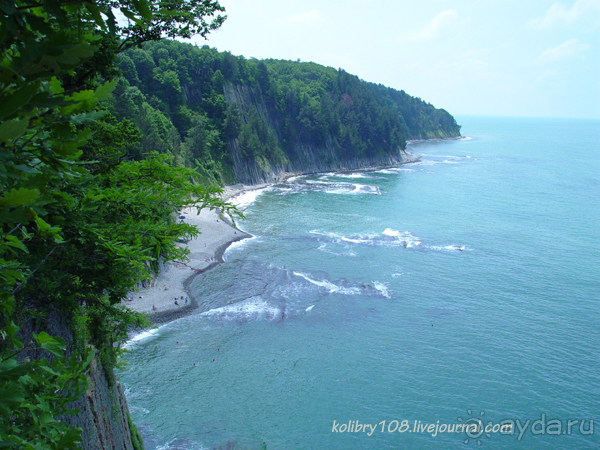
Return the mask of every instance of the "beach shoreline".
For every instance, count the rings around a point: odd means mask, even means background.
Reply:
[[[234,242],[253,237],[236,227],[216,210],[202,209],[199,214],[196,206],[179,211],[178,215],[186,216],[183,220],[190,224],[197,226],[202,234],[178,245],[189,248],[188,260],[184,262],[180,261],[171,261],[164,264],[158,274],[153,278],[143,283],[143,287],[129,293],[122,303],[130,309],[137,312],[149,314],[150,321],[154,325],[160,325],[188,315],[198,308],[198,302],[189,288],[195,277],[210,270],[223,262],[223,256],[228,247]],[[226,187],[222,195],[223,200],[228,200],[249,191],[264,189],[269,185],[258,185],[252,186],[236,185]]]
[[[131,310],[148,314],[152,325],[161,325],[191,314],[200,305],[189,287],[196,277],[224,262],[223,255],[232,243],[254,237],[235,226],[215,210],[202,209],[199,214],[195,206],[179,212],[178,216],[183,215],[187,223],[197,226],[201,234],[185,243],[179,245],[187,247],[190,251],[187,262],[173,261],[165,263],[155,277],[145,282],[143,287],[129,293],[122,303]],[[247,192],[265,189],[274,183],[255,185],[247,185],[239,184],[227,186],[223,189],[222,199],[228,201]],[[404,161],[401,165],[418,161],[420,156],[402,150]],[[282,183],[293,177],[310,174],[282,172],[279,176],[277,182]],[[383,167],[366,167],[358,170],[363,171],[377,170]]]
[[[440,138],[418,139],[408,140],[406,142],[407,145],[423,143],[441,142],[445,141],[449,141],[467,139],[467,136],[461,136],[450,137]]]

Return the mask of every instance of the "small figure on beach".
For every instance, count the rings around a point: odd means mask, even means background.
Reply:
[[[189,303],[188,302],[188,298],[186,296],[185,298],[185,304]]]
[[[154,303],[152,307],[154,311],[157,311],[159,309],[154,305]]]
[[[174,302],[175,305],[179,306],[178,302],[176,299]]]

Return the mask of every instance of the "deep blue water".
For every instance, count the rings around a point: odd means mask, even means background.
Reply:
[[[465,140],[415,144],[409,150],[423,156],[420,162],[384,171],[306,176],[266,190],[241,204],[247,218],[240,226],[256,237],[228,250],[225,264],[196,279],[192,287],[204,306],[197,313],[162,327],[150,337],[130,346],[120,378],[126,387],[132,416],[144,435],[147,449],[207,449],[216,447],[242,449],[458,449],[477,447],[500,449],[600,449],[600,121],[459,117]],[[452,426],[482,419],[484,432],[446,432]],[[505,420],[513,421],[514,434],[493,433],[493,426]],[[370,436],[356,425],[376,425]],[[439,432],[418,432],[436,424]]]

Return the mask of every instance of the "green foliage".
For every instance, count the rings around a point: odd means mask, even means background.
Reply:
[[[68,427],[59,417],[76,413],[68,406],[86,390],[86,372],[95,353],[88,346],[93,343],[106,370],[111,372],[119,349],[114,344],[125,338],[128,328],[147,324],[142,317],[119,306],[120,299],[138,282],[157,269],[157,260],[183,257],[186,252],[174,244],[180,236],[197,234],[197,229],[174,222],[173,213],[184,206],[194,204],[235,213],[231,206],[219,200],[220,189],[200,186],[196,172],[173,167],[173,156],[153,154],[147,140],[138,145],[141,134],[131,121],[116,119],[99,106],[116,89],[125,96],[120,108],[130,114],[148,112],[150,124],[165,123],[158,133],[165,147],[176,142],[174,128],[168,119],[142,98],[126,80],[117,87],[117,54],[128,47],[165,36],[204,34],[220,25],[224,18],[215,14],[223,10],[215,0],[154,2],[143,0],[80,2],[55,0],[31,1],[14,0],[0,3],[0,268],[0,445],[4,448],[47,449],[78,448],[82,430]],[[46,311],[54,311],[71,320],[75,345],[67,350],[64,341],[41,331],[24,343],[18,321],[30,321]],[[182,94],[176,74],[167,67],[156,76],[164,95]],[[138,69],[131,59],[121,59],[122,67],[133,84],[149,81],[155,72]],[[113,11],[117,9],[130,20],[125,24],[117,23]],[[167,110],[175,104],[165,103]],[[137,446],[142,448],[138,433]]]
[[[140,128],[149,141],[146,146],[162,153],[174,155],[177,165],[196,169],[203,180],[219,183],[230,181],[225,174],[233,169],[232,148],[238,148],[243,163],[255,162],[261,167],[294,165],[298,146],[328,147],[340,159],[367,158],[398,154],[398,150],[405,148],[406,140],[459,136],[460,128],[450,114],[403,92],[366,82],[343,71],[315,64],[275,60],[250,60],[204,46],[200,48],[173,41],[150,42],[123,55],[121,63],[126,80],[121,81],[108,107],[118,118],[129,118]]]
[[[140,434],[136,426],[132,421],[130,416],[128,412],[127,414],[127,418],[128,424],[131,434],[131,439],[133,446],[134,450],[144,450],[143,442]]]
[[[94,348],[98,349],[97,354],[101,364],[106,373],[106,377],[110,386],[115,381],[113,370],[117,365],[117,361],[122,351],[118,343],[123,342],[127,337],[127,330],[150,327],[150,323],[146,315],[133,312],[120,304],[112,304],[106,295],[77,309],[74,313],[71,328],[75,339],[74,348],[79,353],[85,353],[87,346],[91,344]]]
[[[68,405],[84,393],[87,383],[86,371],[94,356],[93,352],[89,350],[83,352],[81,357],[74,355],[70,357],[65,356],[65,343],[62,339],[49,336],[45,331],[33,336],[34,340],[25,347],[17,337],[18,327],[7,322],[2,331],[2,339],[10,342],[0,353],[0,415],[3,419],[0,428],[0,440],[3,448],[48,449],[58,450],[76,448],[80,439],[81,429],[71,428],[57,419],[57,415],[75,414],[79,412]],[[17,355],[31,348],[44,349],[51,359],[43,358],[17,363]]]

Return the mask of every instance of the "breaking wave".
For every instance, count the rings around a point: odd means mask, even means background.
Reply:
[[[338,233],[319,230],[311,230],[310,233],[318,236],[318,240],[322,242],[318,249],[325,252],[342,256],[355,256],[354,252],[348,249],[344,252],[336,252],[330,249],[327,244],[340,244],[373,246],[402,247],[408,249],[433,250],[454,251],[461,251],[470,250],[467,246],[454,244],[445,246],[425,244],[420,238],[414,235],[409,231],[401,231],[390,228],[386,228],[381,234],[361,234],[346,236]]]

